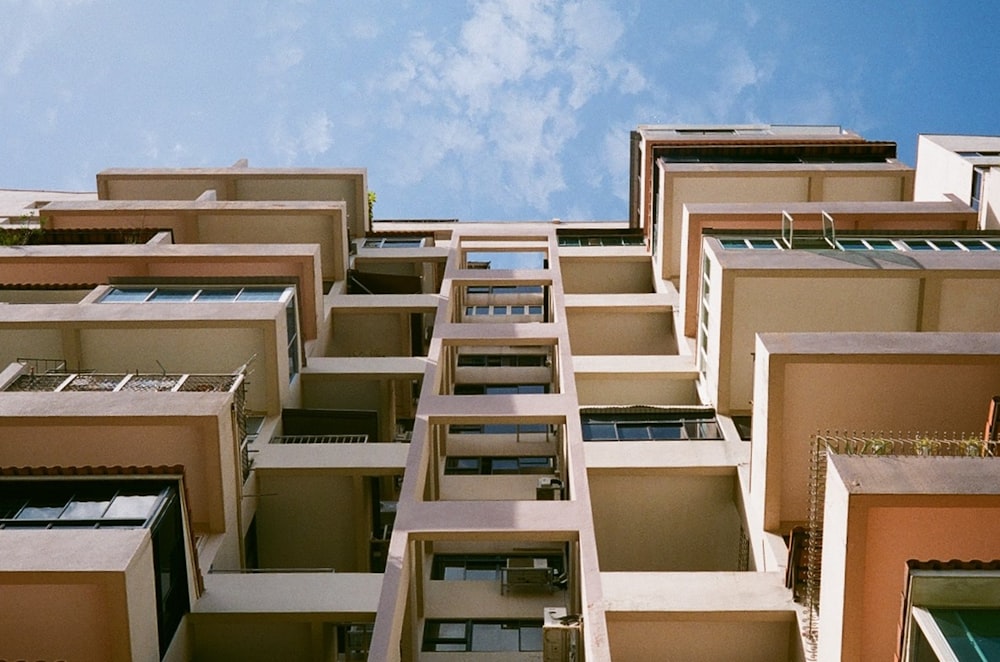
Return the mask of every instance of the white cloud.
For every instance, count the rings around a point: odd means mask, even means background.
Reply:
[[[391,71],[371,87],[377,98],[387,98],[387,127],[412,135],[409,168],[403,178],[412,185],[427,177],[435,177],[435,183],[473,188],[486,170],[504,185],[490,187],[498,201],[509,208],[528,207],[546,213],[552,195],[567,188],[563,162],[567,146],[581,130],[578,115],[599,93],[638,94],[649,85],[637,65],[621,55],[624,24],[610,3],[597,0],[558,2],[554,0],[477,0],[470,5],[470,13],[455,34],[432,39],[427,33],[414,33]],[[476,167],[456,175],[455,162]],[[434,168],[448,169],[448,176],[430,172]]]
[[[311,159],[326,153],[333,144],[332,128],[333,123],[325,111],[316,111],[304,117],[290,121],[283,115],[272,120],[272,125],[268,141],[272,150],[279,155],[281,161],[287,164],[301,163],[304,157]]]
[[[301,124],[300,133],[300,142],[302,150],[312,157],[325,153],[332,146],[333,140],[331,133],[333,124],[324,110],[312,114]]]
[[[57,34],[72,25],[73,15],[65,10],[73,7],[90,4],[93,0],[36,0],[24,1],[8,0],[3,6],[4,17],[0,24],[0,75],[6,78],[17,76],[32,53],[49,47]]]

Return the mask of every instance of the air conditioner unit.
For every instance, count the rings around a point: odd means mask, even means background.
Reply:
[[[538,479],[536,490],[536,500],[562,500],[563,486],[561,479],[552,477],[544,477]]]
[[[582,618],[577,615],[567,615],[565,608],[555,607],[546,607],[544,611],[543,629],[542,633],[543,645],[543,662],[576,662],[582,659]]]

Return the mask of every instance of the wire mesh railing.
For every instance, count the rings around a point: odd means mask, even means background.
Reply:
[[[813,435],[809,471],[808,522],[804,552],[806,558],[804,601],[807,615],[804,634],[808,645],[806,659],[815,660],[817,656],[825,496],[828,458],[830,454],[876,457],[900,456],[919,457],[956,457],[990,459],[1000,455],[997,442],[984,439],[982,433],[898,432],[828,432]]]

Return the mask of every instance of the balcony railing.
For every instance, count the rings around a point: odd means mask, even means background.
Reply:
[[[54,372],[47,372],[42,374],[30,373],[20,375],[3,390],[10,392],[63,392],[67,391],[122,392],[152,391],[159,392],[234,392],[242,382],[242,375],[172,374],[110,373],[82,372],[76,373]]]
[[[234,393],[233,412],[235,425],[240,444],[241,470],[244,481],[248,478],[252,463],[248,446],[250,440],[247,432],[245,384],[244,375],[240,372],[233,374],[183,374],[149,373],[46,372],[39,374],[34,365],[25,363],[25,373],[20,375],[4,388],[5,392],[216,392]]]
[[[864,456],[959,457],[993,459],[1000,454],[997,442],[984,440],[981,433],[968,434],[910,433],[828,433],[813,436],[810,462],[808,524],[805,532],[793,532],[790,542],[790,549],[798,548],[802,558],[790,560],[786,583],[796,588],[795,593],[803,598],[808,614],[805,632],[809,646],[806,659],[815,659],[819,624],[819,605],[827,464],[828,454]]]
[[[272,437],[269,443],[276,444],[350,444],[367,443],[370,437],[365,434],[331,434],[329,435],[281,435]]]

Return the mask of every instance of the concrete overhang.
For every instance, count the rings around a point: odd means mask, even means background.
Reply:
[[[980,435],[991,397],[1000,392],[1000,335],[991,333],[768,333],[757,336],[753,394],[753,436],[749,504],[758,504],[747,517],[764,530],[782,534],[808,520],[808,479],[813,436],[833,431],[881,436],[936,433]]]

